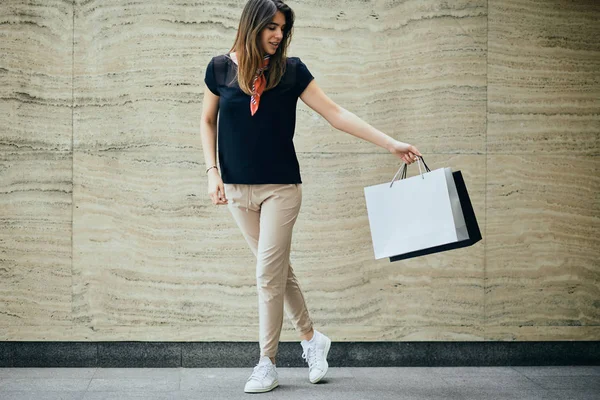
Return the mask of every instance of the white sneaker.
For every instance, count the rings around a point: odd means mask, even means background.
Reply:
[[[254,368],[252,375],[248,379],[245,385],[244,391],[248,393],[255,393],[266,392],[271,390],[278,386],[278,376],[275,365],[273,364],[268,356],[262,356],[258,364]]]
[[[302,357],[308,362],[309,368],[309,379],[311,383],[317,383],[324,377],[328,369],[327,357],[331,344],[331,340],[326,336],[315,329],[314,330],[314,334],[311,341],[303,340],[301,342],[303,349]]]

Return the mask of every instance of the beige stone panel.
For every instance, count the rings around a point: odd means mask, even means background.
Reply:
[[[354,325],[320,325],[315,326],[335,341],[425,341],[542,341],[569,340],[597,340],[600,335],[600,326],[581,326],[575,327],[555,326],[535,327],[503,326],[487,327],[486,332],[487,337],[483,340],[483,326],[465,327],[455,325],[451,326],[376,326]],[[249,341],[258,342],[258,326],[235,325],[223,326],[193,326],[189,325],[177,326],[101,326],[89,327],[78,325],[11,325],[9,326],[0,326],[0,340],[5,341],[142,341],[182,341],[186,342],[207,341]],[[298,336],[285,322],[281,337],[281,342],[291,342],[298,341]]]
[[[483,240],[470,247],[400,261],[378,260],[377,265],[378,270],[372,269],[379,288],[379,293],[385,300],[385,306],[379,321],[381,325],[409,326],[423,331],[430,326],[448,326],[448,332],[438,332],[439,336],[451,335],[457,327],[465,327],[464,335],[470,335],[469,340],[484,339],[484,333],[480,327],[485,316],[484,276],[485,222],[485,156],[455,155],[456,156],[434,155],[426,157],[430,169],[448,167],[462,172],[483,238]],[[399,209],[398,212],[410,213],[412,211]]]
[[[335,341],[441,341],[555,341],[559,340],[586,341],[597,340],[600,335],[600,326],[494,326],[485,328],[485,339],[482,326],[399,326],[331,325],[314,325]],[[80,325],[16,325],[0,326],[0,340],[5,341],[143,341],[182,341],[186,342],[207,341],[258,341],[258,326],[233,325],[225,326],[127,326],[121,325],[88,327]],[[298,335],[285,321],[281,337],[281,342],[291,342],[298,341]]]
[[[209,326],[205,325],[155,326],[101,325],[90,327],[80,325],[64,326],[54,325],[24,326],[0,326],[0,340],[39,341],[164,341],[202,342],[223,341],[258,342],[258,324],[252,325],[221,325]],[[375,342],[380,341],[481,341],[479,333],[474,334],[474,327],[448,326],[426,326],[422,327],[410,326],[334,325],[320,324],[314,326],[336,342],[359,341]],[[286,342],[299,342],[299,335],[285,322],[279,341]],[[598,332],[598,327],[579,327],[581,336],[589,337]],[[562,338],[561,332],[559,327],[556,333]]]
[[[192,324],[231,325],[232,321],[250,326],[257,323],[257,303],[255,283],[255,262],[242,236],[226,208],[213,206],[206,195],[206,181],[203,167],[198,165],[199,153],[182,151],[149,154],[105,152],[95,154],[79,153],[75,154],[74,267],[74,317],[77,323],[89,325],[173,325]],[[326,259],[318,258],[310,245],[313,240],[307,231],[294,241],[291,260],[306,292],[317,291],[317,303],[313,304],[307,299],[309,309],[322,314],[325,321],[351,321],[368,322],[378,309],[377,301],[369,300],[371,288],[360,269],[350,267],[350,272],[344,272],[350,260],[356,265],[372,256],[365,236],[356,236],[369,227],[365,224],[359,232],[345,231],[346,238],[329,243],[334,248],[316,248],[319,253],[331,255]],[[336,214],[327,223],[340,229],[347,219],[354,225],[367,222],[361,203],[352,203],[363,195],[359,185],[349,199],[343,193],[348,189],[339,185],[340,192],[327,192],[338,201],[331,208]],[[304,207],[329,215],[327,204],[319,204],[323,189],[330,189],[330,183],[326,178],[315,193],[308,194]],[[357,260],[347,255],[358,241],[366,251]],[[349,161],[347,156],[335,161],[335,168]],[[304,231],[299,222],[296,231]],[[365,155],[369,160],[375,156]]]
[[[593,1],[568,2],[557,0],[506,1],[489,2],[488,136],[488,152],[493,153],[549,153],[598,155],[600,151],[600,73],[600,23],[600,3]]]
[[[600,336],[600,326],[596,325],[588,326],[507,326],[496,325],[498,326],[490,326],[486,327],[486,340],[491,341],[597,341]]]
[[[71,122],[72,84],[72,48],[73,6],[68,2],[51,0],[42,2],[2,1],[0,8],[0,89],[0,151],[9,151],[20,150],[67,151],[71,150],[72,126]]]
[[[94,326],[158,326],[167,324],[176,330],[185,325],[229,326],[233,323],[248,326],[257,326],[254,261],[246,244],[226,209],[212,206],[207,197],[199,197],[205,190],[204,174],[195,161],[196,153],[175,152],[155,154],[101,152],[93,155],[82,153],[75,156],[74,277],[74,319],[79,324]],[[384,302],[399,300],[381,293],[389,283],[386,272],[379,265],[389,267],[387,261],[376,262],[373,256],[363,190],[364,186],[391,179],[400,163],[392,155],[343,154],[337,155],[300,154],[303,171],[303,206],[295,229],[291,260],[304,291],[309,310],[316,325],[373,327],[389,325],[390,318],[382,319],[382,313],[390,309]],[[438,164],[481,168],[476,162],[478,155],[431,158],[432,169]],[[471,171],[465,171],[468,184],[473,185],[476,209],[481,209],[476,180],[471,184]],[[474,278],[465,278],[458,273],[459,257],[452,266],[458,282],[463,285]],[[443,294],[445,304],[462,301]],[[293,335],[292,325],[288,321],[283,325]]]
[[[323,3],[314,0],[306,2],[290,2],[297,14],[295,31],[290,54],[302,57],[318,84],[332,100],[396,139],[415,144],[426,153],[481,153],[485,150],[486,94],[487,14],[485,1],[465,1],[441,2],[433,1],[381,2],[356,2],[336,1]],[[326,121],[300,101],[297,126],[297,150],[304,152],[375,152],[370,144],[349,135],[340,134]]]
[[[300,161],[303,172],[303,204],[294,238],[293,251],[300,258],[295,268],[301,278],[306,278],[305,295],[314,322],[340,326],[360,324],[378,326],[395,326],[423,329],[423,325],[473,325],[474,332],[483,317],[483,246],[481,242],[471,248],[405,261],[390,263],[387,259],[375,261],[364,197],[364,187],[390,181],[400,165],[400,161],[389,155],[340,153],[336,154],[302,154]],[[448,166],[462,170],[483,232],[484,226],[484,194],[485,156],[458,156],[436,155],[425,158],[432,169]],[[392,340],[397,339],[406,333],[395,333],[385,336]],[[411,166],[409,176],[418,173],[417,166]],[[482,337],[478,331],[475,336]]]
[[[251,253],[226,208],[213,206],[208,197],[204,169],[196,150],[165,152],[124,152],[76,153],[74,159],[74,254],[73,265],[74,319],[78,324],[95,325],[169,325],[174,329],[185,324],[231,325],[232,321],[250,324],[257,317],[255,275]]]
[[[541,114],[529,113],[525,114],[517,113],[489,113],[488,118],[489,154],[522,154],[526,153],[572,155],[600,155],[600,119],[598,115],[568,114]]]
[[[118,0],[78,1],[75,8],[77,21],[74,32],[75,61],[74,66],[74,121],[75,131],[74,144],[76,149],[140,151],[191,149],[201,153],[200,124],[205,68],[212,56],[224,53],[234,37],[239,10],[222,1],[178,2],[157,0],[129,3]]]
[[[72,158],[70,152],[21,151],[16,152],[0,151],[0,325],[7,327],[26,325],[60,325],[69,324],[71,320],[71,209],[72,191],[71,178]]]
[[[72,86],[72,35],[73,7],[69,2],[51,1],[33,3],[20,1],[3,1],[0,7],[0,127],[0,254],[0,324],[8,328],[27,325],[62,325],[71,323],[71,190]]]
[[[487,189],[486,300],[486,324],[491,334],[496,330],[495,338],[510,333],[510,327],[585,326],[598,325],[600,321],[600,238],[600,161],[599,157],[567,156],[511,156],[489,155],[488,160]]]
[[[374,262],[364,198],[363,187],[367,177],[373,179],[377,164],[386,159],[391,171],[396,165],[391,155],[386,157],[368,154],[325,154],[307,153],[299,155],[303,182],[303,203],[295,228],[292,245],[292,256],[297,259],[294,269],[304,291],[307,304],[314,323],[319,326],[325,323],[335,326],[358,325],[376,325],[381,311],[383,299],[374,295],[377,289],[369,277],[367,266]]]
[[[486,2],[456,2],[445,8],[436,2],[411,2],[391,7],[382,3],[354,4],[339,2],[328,4],[314,2],[289,2],[297,14],[296,29],[289,55],[302,57],[326,92],[336,101],[385,132],[399,139],[421,145],[428,152],[480,152],[484,148],[485,106]],[[123,9],[115,0],[106,2],[81,2],[76,6],[75,49],[75,143],[77,147],[136,151],[141,147],[177,148],[198,146],[200,102],[205,68],[211,56],[226,53],[233,42],[244,3],[205,2],[200,6],[168,4],[156,1],[146,2]],[[352,136],[340,136],[323,118],[301,103],[298,115],[298,150],[306,152],[352,151],[371,152],[371,148]],[[101,125],[103,135],[95,133]]]

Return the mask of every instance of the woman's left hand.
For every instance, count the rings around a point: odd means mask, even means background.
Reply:
[[[422,155],[416,147],[407,143],[402,142],[395,140],[392,145],[390,152],[395,155],[402,159],[405,163],[410,165],[417,160],[417,156],[422,157]]]

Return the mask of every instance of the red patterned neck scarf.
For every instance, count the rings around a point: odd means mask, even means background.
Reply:
[[[270,55],[268,53],[264,58],[262,67],[258,69],[254,78],[252,88],[253,95],[251,97],[250,102],[250,106],[251,114],[253,117],[258,109],[260,101],[260,97],[262,94],[266,86],[266,78],[264,75],[264,71],[268,68],[270,59]]]

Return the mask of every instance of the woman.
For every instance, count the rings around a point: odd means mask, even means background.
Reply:
[[[387,136],[329,99],[319,87],[304,63],[298,57],[286,57],[286,51],[291,41],[294,18],[294,12],[280,0],[250,0],[244,7],[235,41],[229,53],[211,58],[206,70],[201,130],[202,143],[208,177],[208,193],[214,205],[227,205],[257,260],[256,270],[259,310],[259,330],[260,358],[245,386],[245,392],[267,392],[278,386],[275,360],[285,311],[300,335],[303,351],[302,356],[309,364],[309,381],[315,383],[322,379],[328,370],[327,358],[331,340],[313,327],[301,290],[290,263],[290,249],[293,227],[301,205],[302,185],[293,139],[298,98],[322,116],[334,127],[387,149],[410,165],[421,154],[415,147]],[[217,116],[218,112],[218,152],[220,171],[216,161]]]

